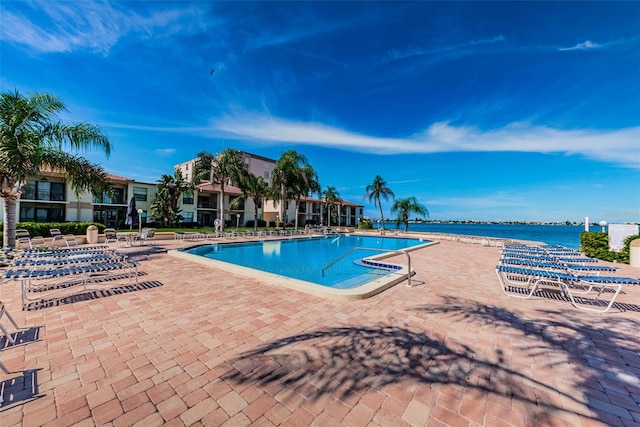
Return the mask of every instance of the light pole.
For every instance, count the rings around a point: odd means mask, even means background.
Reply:
[[[139,220],[139,232],[141,232],[142,225],[141,218],[143,211],[142,209],[138,209],[137,212],[138,212]]]
[[[239,212],[238,214],[236,214],[237,223],[236,224],[236,229],[240,228],[239,227],[239,223],[241,214],[240,216]]]
[[[608,225],[607,221],[603,221],[605,220],[601,221],[600,220],[599,224],[602,228],[602,232],[604,233],[605,231],[605,227]]]

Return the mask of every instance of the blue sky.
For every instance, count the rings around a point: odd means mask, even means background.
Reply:
[[[91,152],[84,154],[109,172],[151,183],[203,149],[214,153],[230,147],[275,159],[291,148],[305,155],[318,173],[322,187],[335,186],[343,199],[362,203],[366,185],[379,173],[398,197],[414,196],[429,209],[432,219],[580,221],[585,217],[612,222],[640,221],[640,2],[105,2],[0,2],[0,85],[1,91],[48,92],[63,98],[68,108],[62,119],[100,124],[115,148],[110,158]],[[365,215],[378,217],[378,210],[365,200]]]

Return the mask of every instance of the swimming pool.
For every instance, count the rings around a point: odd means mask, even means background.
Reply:
[[[402,267],[382,262],[375,263],[375,268],[358,261],[363,258],[383,255],[381,251],[357,250],[334,264],[329,266],[334,261],[355,248],[374,248],[388,250],[406,249],[411,250],[431,243],[424,239],[372,236],[346,234],[304,238],[295,238],[280,240],[268,240],[248,242],[216,243],[184,249],[186,254],[231,264],[273,274],[279,277],[289,278],[337,290],[352,289],[395,273],[401,273]],[[405,279],[407,272],[405,267],[404,272]]]

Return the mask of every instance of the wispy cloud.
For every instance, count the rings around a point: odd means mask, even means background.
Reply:
[[[415,47],[406,49],[393,49],[388,52],[389,57],[393,59],[400,59],[435,54],[449,53],[457,51],[467,51],[468,49],[476,46],[487,45],[505,41],[504,35],[498,35],[490,37],[472,40],[462,43],[454,44],[432,48]]]
[[[628,39],[623,38],[615,40],[604,42],[595,42],[588,40],[569,47],[563,47],[556,49],[559,51],[582,51],[602,49],[618,48],[622,48],[630,46],[636,44],[640,41],[640,36],[636,36]]]
[[[171,156],[173,155],[178,151],[174,148],[168,148],[166,149],[156,149],[155,152],[156,153],[161,156]]]
[[[474,197],[450,197],[429,199],[426,203],[431,206],[452,206],[477,209],[484,209],[502,207],[527,207],[532,204],[522,194],[516,193],[499,192],[482,196]]]
[[[559,48],[558,50],[563,51],[580,50],[584,50],[602,48],[603,46],[604,45],[587,40],[587,41],[580,43],[576,44],[575,46],[563,48]]]
[[[105,2],[83,1],[79,2],[39,2],[29,3],[17,2],[13,5],[36,8],[39,13],[26,15],[9,8],[7,4],[2,7],[3,23],[0,35],[3,41],[24,45],[36,52],[69,52],[83,50],[106,55],[122,36],[133,34],[147,38],[161,29],[164,36],[191,29],[200,22],[201,12],[194,6],[178,9],[171,9],[140,15],[130,10],[122,11]],[[35,16],[39,17],[37,21],[29,19]]]
[[[640,136],[640,127],[615,130],[565,130],[519,123],[515,123],[499,129],[483,130],[468,126],[453,126],[446,122],[434,123],[423,132],[403,138],[386,138],[360,134],[318,123],[300,122],[271,117],[251,115],[247,116],[221,119],[211,124],[215,130],[232,134],[241,139],[254,140],[264,143],[279,144],[284,143],[315,146],[373,153],[384,155],[410,153],[466,152],[525,152],[578,154],[594,159],[640,169],[640,162],[637,155]]]

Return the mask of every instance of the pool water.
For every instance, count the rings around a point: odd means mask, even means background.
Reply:
[[[327,265],[344,255],[350,250],[357,247],[375,248],[392,250],[403,249],[428,243],[425,239],[364,236],[346,234],[318,237],[217,244],[204,245],[186,250],[188,253],[310,282],[338,289],[346,289],[356,287],[394,271],[388,268],[376,268],[358,263],[362,258],[381,254],[381,251],[358,250],[326,269]]]

